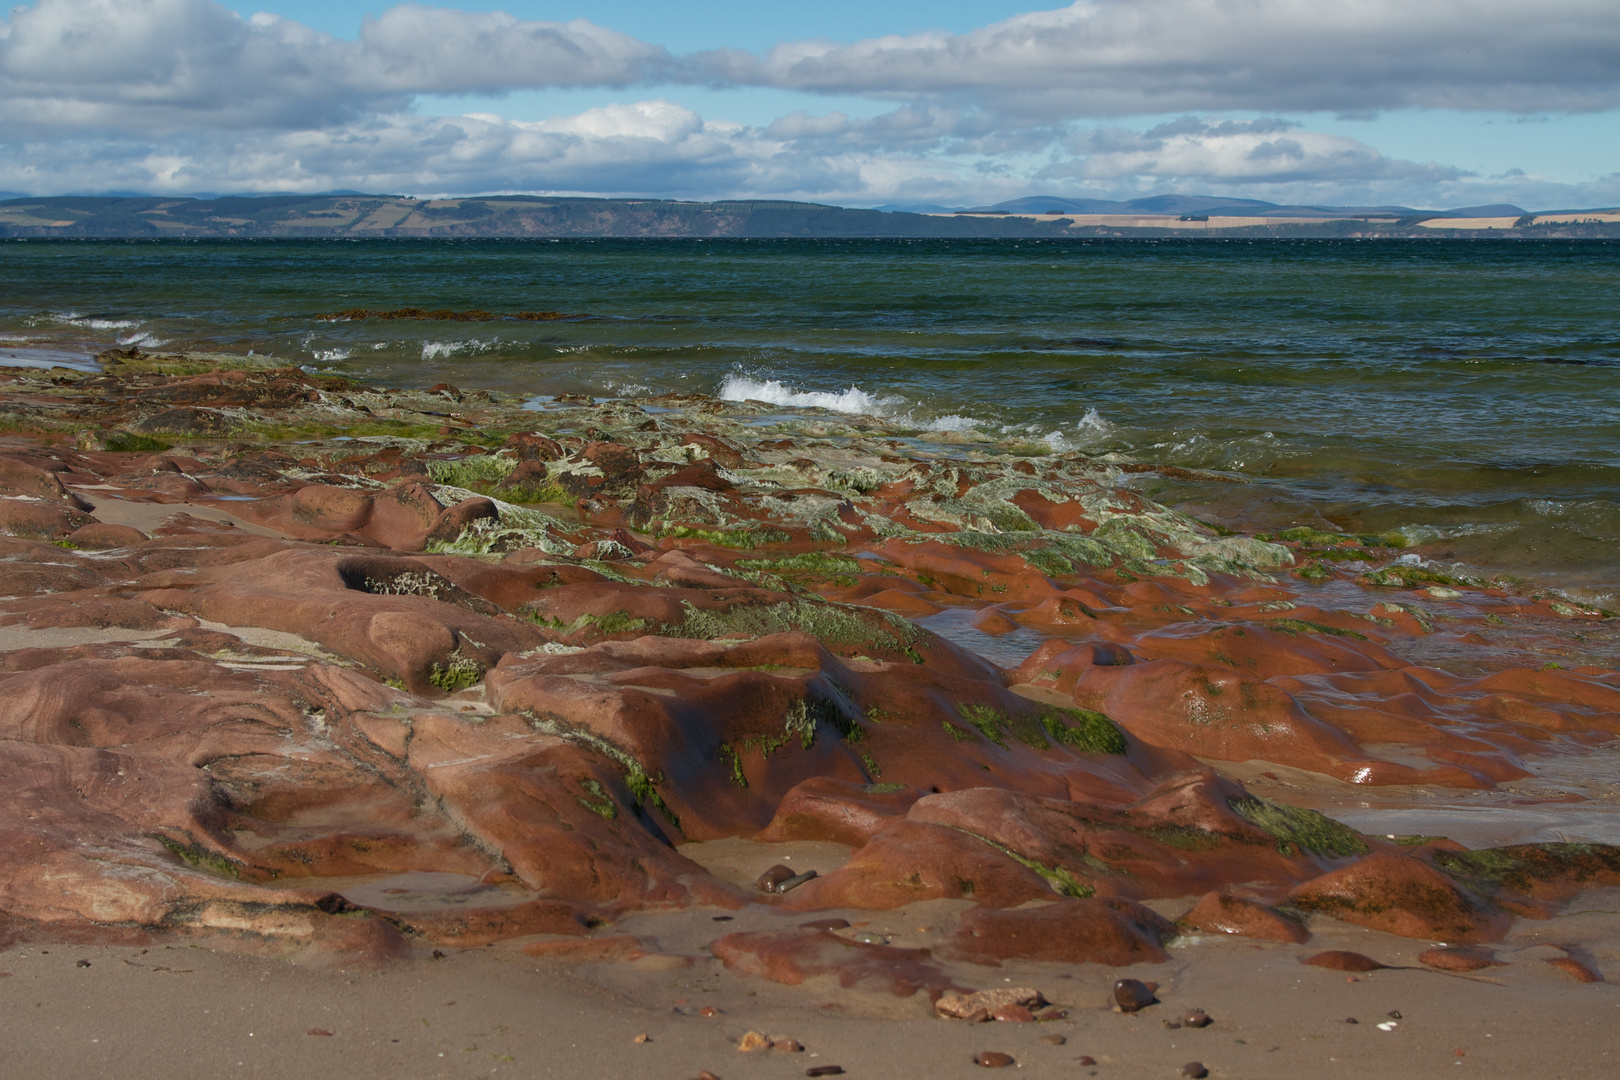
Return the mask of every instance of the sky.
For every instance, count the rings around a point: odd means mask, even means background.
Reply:
[[[0,19],[0,191],[31,195],[312,193],[345,190],[425,196],[525,192],[694,199],[782,197],[851,206],[978,206],[1035,194],[1119,200],[1172,191],[1320,205],[1455,207],[1509,202],[1531,210],[1620,206],[1620,0],[1087,0],[1052,9],[1004,0],[817,0],[816,4],[723,0],[524,0],[443,7],[347,0],[34,0]]]

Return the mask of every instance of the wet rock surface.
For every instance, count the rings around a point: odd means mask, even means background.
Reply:
[[[660,403],[564,401],[538,413],[482,393],[382,389],[242,360],[133,353],[92,374],[0,371],[0,392],[19,421],[0,436],[0,717],[0,907],[10,934],[114,941],[205,940],[232,948],[387,958],[419,947],[528,939],[530,955],[562,962],[664,962],[650,941],[609,931],[634,912],[682,909],[886,912],[929,901],[962,904],[925,948],[894,945],[848,924],[729,934],[711,948],[728,968],[790,985],[825,977],[903,997],[958,991],[946,962],[1157,963],[1169,956],[1176,927],[1143,902],[1201,896],[1182,927],[1291,945],[1306,941],[1306,918],[1329,918],[1414,938],[1470,943],[1499,941],[1517,917],[1544,918],[1576,891],[1620,884],[1620,853],[1599,844],[1527,844],[1478,851],[1432,838],[1371,838],[1290,800],[1275,768],[1375,790],[1404,784],[1485,793],[1525,780],[1538,757],[1620,737],[1620,677],[1598,664],[1531,670],[1470,643],[1512,621],[1518,643],[1605,618],[1476,581],[1434,585],[1367,540],[1226,535],[1144,496],[1129,473],[1072,452],[1032,457],[995,443],[901,441],[874,419],[765,420],[759,408],[696,398]],[[732,839],[844,845],[842,862],[723,881],[689,855],[697,844]],[[368,886],[410,874],[450,875],[471,885],[410,902]],[[1035,636],[1021,664],[1002,669],[972,649],[998,637]],[[1038,1019],[1026,1000],[970,1009],[1007,1022]],[[1475,660],[1441,666],[1412,659],[1472,650]]]

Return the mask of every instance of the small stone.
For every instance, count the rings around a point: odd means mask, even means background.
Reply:
[[[712,1018],[720,1015],[720,1010],[710,1006],[704,1006],[699,1010],[698,1015],[705,1018]]]
[[[698,1074],[697,1080],[720,1080],[720,1078],[715,1074],[707,1070],[701,1070]]]
[[[988,1068],[1002,1068],[1011,1066],[1015,1064],[1015,1059],[1010,1055],[1002,1052],[984,1051],[976,1055],[974,1059],[977,1065]]]
[[[322,1037],[330,1037],[334,1035],[330,1030],[318,1029],[309,1029],[305,1032],[307,1036]]]
[[[1084,1066],[1091,1066],[1096,1064],[1095,1059],[1088,1055],[1081,1055],[1077,1060],[1077,1064]]]
[[[772,1045],[771,1040],[761,1032],[750,1030],[742,1036],[737,1047],[738,1052],[749,1053],[769,1049]]]
[[[89,960],[81,959],[76,962],[76,967],[83,968],[87,968],[91,966],[91,962]]]
[[[1060,1020],[1067,1018],[1068,1014],[1067,1010],[1055,1009],[1048,1009],[1036,1015],[1036,1020],[1043,1023]]]
[[[1402,1013],[1398,1010],[1392,1010],[1386,1014],[1390,1019],[1399,1020],[1403,1019]]]
[[[649,1033],[642,1033],[635,1036],[632,1041],[636,1044],[644,1044],[651,1041]]]
[[[720,922],[733,921],[734,916],[724,915],[712,917],[712,921]]]
[[[1181,1029],[1182,1025],[1180,1021],[1170,1020],[1165,1020],[1161,1022],[1165,1028],[1175,1030]]]
[[[1009,1004],[995,1010],[993,1016],[996,1021],[1019,1023],[1033,1023],[1035,1018],[1028,1008],[1015,1004]]]
[[[796,1039],[790,1038],[773,1040],[772,1045],[772,1050],[795,1053],[801,1052],[805,1049]]]
[[[431,959],[436,961],[445,958],[445,954],[442,950],[434,949],[431,954]]]
[[[825,1065],[815,1066],[807,1069],[805,1075],[808,1077],[817,1077],[843,1075],[845,1071],[840,1065],[829,1064]]]
[[[1180,1076],[1194,1080],[1199,1080],[1208,1076],[1208,1070],[1202,1063],[1196,1061],[1185,1064],[1180,1071]]]
[[[756,888],[763,892],[775,892],[781,883],[795,876],[796,871],[782,864],[777,864],[764,871],[756,880]]]
[[[774,891],[778,893],[786,893],[817,877],[819,872],[812,869],[788,878],[777,884]]]
[[[1355,1025],[1359,1023],[1358,1019],[1354,1017],[1350,1017],[1343,1021],[1347,1024]]]
[[[852,940],[862,944],[879,945],[887,945],[889,941],[887,937],[881,934],[869,931],[863,931],[852,935]]]
[[[1181,1022],[1187,1027],[1194,1028],[1203,1028],[1209,1026],[1213,1021],[1203,1010],[1192,1010],[1187,1013]]]
[[[1120,979],[1113,986],[1113,997],[1116,1010],[1125,1013],[1132,1013],[1155,1003],[1154,992],[1157,988],[1156,984],[1151,985],[1135,979]]]
[[[1053,1034],[1042,1036],[1040,1042],[1053,1046],[1061,1046],[1066,1044],[1066,1037],[1060,1034]]]
[[[800,928],[809,929],[826,930],[830,931],[848,928],[851,924],[847,919],[834,917],[813,920],[799,924]]]
[[[1384,969],[1385,965],[1362,954],[1343,950],[1329,950],[1305,958],[1301,963],[1333,970],[1355,972],[1365,972]]]

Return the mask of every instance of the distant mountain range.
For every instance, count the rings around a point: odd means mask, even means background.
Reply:
[[[1163,194],[1125,201],[1067,198],[1055,196],[1032,196],[979,207],[949,207],[933,205],[889,205],[877,209],[926,213],[957,212],[1057,213],[1095,215],[1172,215],[1217,213],[1221,216],[1246,217],[1305,217],[1339,219],[1369,216],[1402,217],[1521,217],[1530,212],[1511,204],[1494,204],[1442,210],[1424,210],[1398,205],[1362,206],[1334,206],[1279,204],[1258,200],[1196,195]]]
[[[1533,215],[1511,204],[1428,211],[1399,206],[1352,207],[1296,206],[1210,196],[1162,195],[1120,202],[1036,196],[968,210],[948,208],[858,209],[780,200],[727,200],[712,202],[524,196],[489,196],[420,200],[402,195],[335,194],[202,198],[141,197],[22,197],[0,200],[0,237],[350,238],[515,237],[897,237],[942,238],[1152,236],[1351,237],[1620,237],[1620,211],[1569,211]]]

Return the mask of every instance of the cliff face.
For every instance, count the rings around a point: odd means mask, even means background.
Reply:
[[[0,237],[175,237],[179,238],[364,237],[775,237],[1159,237],[1168,236],[1421,238],[1620,238],[1620,220],[1608,215],[1584,219],[1562,214],[1545,221],[1530,215],[1496,228],[1438,226],[1435,219],[1324,218],[1311,221],[1230,218],[1219,222],[1151,216],[1115,221],[1104,215],[932,215],[844,208],[811,203],[761,200],[711,202],[511,196],[424,200],[397,196],[328,196],[227,197],[218,199],[77,197],[25,198],[0,202]]]

